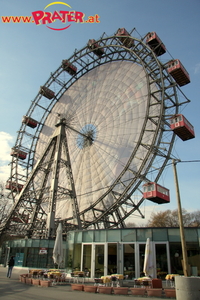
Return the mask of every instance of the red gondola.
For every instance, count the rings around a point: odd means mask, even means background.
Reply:
[[[27,116],[23,116],[22,120],[22,124],[23,123],[32,128],[38,127],[37,126],[38,122],[35,120]]]
[[[195,135],[194,128],[186,118],[181,114],[176,114],[178,115],[174,115],[170,120],[170,126],[171,130],[173,130],[176,135],[180,137],[183,141],[191,139],[195,137]]]
[[[75,75],[77,71],[77,68],[71,63],[67,60],[63,60],[62,63],[62,65],[63,69],[71,75]]]
[[[97,43],[95,39],[90,39],[88,42],[88,47],[93,50],[94,53],[99,57],[100,57],[104,54],[104,50],[103,48],[99,48],[99,44]]]
[[[169,203],[170,201],[169,189],[165,188],[154,182],[150,182],[143,185],[143,196],[144,198],[156,203],[159,204]]]
[[[18,149],[14,147],[11,149],[11,151],[10,155],[14,157],[21,158],[19,159],[25,160],[27,155],[27,153]]]
[[[171,75],[178,84],[180,86],[186,85],[186,84],[190,83],[190,77],[188,73],[184,67],[181,63],[180,60],[176,59],[174,60],[170,60],[172,61],[168,62],[168,66],[167,70],[170,75],[171,73]]]
[[[146,42],[149,46],[154,52],[157,56],[159,56],[165,53],[166,52],[166,48],[164,44],[163,44],[161,40],[156,33],[157,32],[152,32],[147,35]]]
[[[18,184],[15,182],[7,181],[6,186],[5,185],[6,189],[11,190],[15,192],[19,192],[23,189],[23,185],[22,184]]]
[[[47,98],[50,99],[54,98],[55,94],[52,90],[44,86],[41,86],[40,89],[40,94],[41,94]]]
[[[123,45],[129,48],[133,46],[134,46],[134,41],[131,37],[131,36],[125,28],[119,28],[116,34],[116,37],[121,41]]]

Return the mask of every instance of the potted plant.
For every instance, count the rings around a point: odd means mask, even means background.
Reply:
[[[85,292],[96,293],[97,291],[97,286],[91,285],[84,285],[84,290]]]
[[[114,294],[125,295],[127,295],[129,291],[129,288],[127,287],[113,287],[113,290]]]
[[[43,287],[50,287],[51,285],[51,281],[47,280],[40,280],[40,285]]]
[[[83,291],[84,290],[84,286],[81,284],[71,284],[71,286],[72,290],[81,291]]]
[[[32,278],[32,284],[35,285],[40,285],[40,280],[35,278]]]
[[[25,278],[26,284],[30,284],[31,286],[32,282],[32,278],[28,277]]]
[[[98,290],[99,293],[108,294],[112,294],[113,288],[112,287],[104,286],[100,286],[99,285]]]
[[[134,295],[141,295],[141,296],[145,295],[146,291],[146,289],[141,287],[139,288],[130,288],[130,290],[133,296]]]
[[[149,296],[156,297],[161,297],[162,295],[162,289],[160,288],[149,288],[145,291],[147,291],[147,295]]]
[[[174,289],[164,289],[165,296],[169,298],[176,298],[176,290]]]

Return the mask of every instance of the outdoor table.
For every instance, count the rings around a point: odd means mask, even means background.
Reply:
[[[40,272],[44,271],[40,269],[31,269],[33,270],[29,270],[29,274],[33,275],[31,276],[34,277],[38,277]]]
[[[151,281],[152,279],[150,277],[144,276],[146,277],[141,277],[137,278],[137,280],[142,281],[147,280]]]
[[[53,280],[52,283],[52,285],[54,285],[58,282],[60,277],[61,277],[61,272],[57,270],[56,271],[52,271],[52,269],[50,272],[50,269],[47,273],[48,278]]]
[[[176,276],[179,276],[179,274],[167,274],[165,278],[167,280],[174,280],[175,275]]]
[[[123,280],[124,279],[124,275],[122,274],[111,274],[111,276],[115,276],[116,277],[120,280]]]
[[[146,277],[140,277],[134,280],[135,284],[135,286],[148,287],[146,286],[151,287],[152,279],[148,277],[144,276]]]
[[[60,277],[61,276],[61,272],[57,271],[50,271],[52,272],[48,272],[47,274],[50,279],[51,275],[54,277]]]
[[[105,276],[101,276],[101,278],[103,281],[103,282],[106,286],[109,285],[110,285],[111,281],[111,276],[109,275]]]
[[[32,270],[29,270],[29,273],[33,274],[31,273],[35,272],[40,272],[44,270],[40,269],[30,269]]]
[[[175,285],[175,281],[174,277],[177,276],[181,276],[178,274],[167,274],[165,278],[167,281],[168,282],[169,282],[171,287],[174,287]]]
[[[104,283],[102,278],[94,278],[94,283],[95,281],[94,285],[96,286],[97,285],[98,286],[103,284]]]
[[[77,284],[80,280],[83,282],[84,282],[85,274],[85,272],[83,271],[73,271],[72,275],[73,273],[74,283],[76,280]]]
[[[145,279],[147,280],[142,280],[142,287],[148,288],[152,287],[152,282],[153,281],[149,280]]]

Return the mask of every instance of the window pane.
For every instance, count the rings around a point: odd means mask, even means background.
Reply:
[[[83,248],[83,263],[82,270],[86,272],[90,272],[88,273],[91,274],[91,249],[92,249],[91,245],[84,245]]]
[[[169,241],[176,242],[181,241],[180,236],[180,229],[176,228],[178,229],[175,228],[173,229],[168,229],[168,233]]]
[[[134,241],[132,242],[136,241],[136,229],[128,229],[126,230],[122,230],[122,241],[125,242],[130,242]]]
[[[96,245],[95,248],[95,277],[98,278],[99,278],[104,275],[104,245]]]
[[[145,246],[147,245],[143,244],[140,244],[139,247],[139,256],[140,270],[140,276],[144,276],[143,271],[144,264],[145,250]]]
[[[87,231],[83,232],[83,242],[92,242],[93,240],[93,231]]]
[[[81,243],[82,241],[82,232],[76,232],[75,235],[75,240],[74,238],[75,241],[73,242],[77,243]]]
[[[47,249],[49,245],[48,240],[40,240],[40,247],[47,247]]]
[[[169,242],[170,252],[171,269],[171,273],[182,275],[183,274],[182,259],[182,250],[181,243],[177,242],[171,242],[170,244]]]
[[[129,280],[135,278],[135,248],[134,244],[125,244],[123,245],[124,253],[124,260],[123,258],[124,264],[124,274],[126,277],[127,275]]]
[[[184,230],[185,234],[185,238],[186,242],[196,242],[198,241],[198,237],[196,229],[194,228],[188,229],[190,228],[185,228]]]
[[[28,239],[27,241],[26,239],[26,247],[31,247],[32,245],[32,239]]]
[[[108,244],[108,275],[115,274],[117,273],[117,244],[110,244],[112,243]]]
[[[97,242],[105,242],[106,240],[106,233],[105,235],[106,231],[94,231],[94,241]]]
[[[73,266],[75,270],[80,270],[81,262],[81,244],[75,244],[74,247],[74,257],[73,264],[74,262]]]
[[[32,240],[32,247],[39,247],[40,240]]]
[[[144,229],[141,228],[137,230],[137,241],[142,241],[146,242],[147,238],[151,238],[152,241],[152,230],[150,229],[146,229],[148,228]]]
[[[155,245],[156,251],[156,263],[157,273],[157,277],[163,280],[165,279],[165,277],[168,273],[167,257],[167,253],[166,244],[157,244]]]
[[[107,232],[108,242],[117,242],[121,241],[120,234],[120,230],[108,230]]]
[[[153,241],[167,241],[168,239],[167,233],[167,229],[163,229],[163,228],[161,229],[152,229],[153,237]]]

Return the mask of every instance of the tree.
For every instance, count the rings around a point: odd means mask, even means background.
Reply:
[[[136,224],[135,223],[130,221],[130,223],[129,221],[126,225],[127,228],[135,228],[136,226]]]
[[[200,212],[198,209],[198,211],[191,213],[192,218],[192,222],[191,222],[190,226],[195,227],[200,227]]]
[[[148,227],[179,227],[178,211],[177,209],[175,210],[168,210],[155,213],[152,213],[150,218],[147,224]],[[184,209],[182,209],[183,223],[184,227],[200,227],[200,211],[189,213]]]

